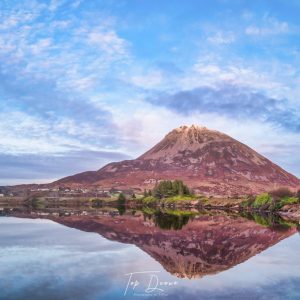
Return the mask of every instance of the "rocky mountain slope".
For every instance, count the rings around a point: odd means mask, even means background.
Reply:
[[[170,132],[156,145],[137,159],[111,163],[96,171],[85,172],[64,178],[53,183],[52,185],[63,186],[83,186],[114,187],[118,189],[132,188],[141,190],[153,187],[157,181],[167,179],[181,179],[197,192],[215,195],[227,195],[257,193],[283,186],[294,188],[300,185],[299,179],[284,170],[252,149],[223,133],[198,126],[182,126]]]

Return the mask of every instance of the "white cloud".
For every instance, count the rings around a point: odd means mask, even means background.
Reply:
[[[78,8],[82,2],[84,0],[74,0],[72,4],[73,9],[74,8]]]
[[[248,26],[245,30],[245,33],[248,35],[256,36],[277,35],[282,34],[289,33],[290,30],[289,25],[287,22],[281,22],[273,18],[265,17],[263,23],[264,24],[260,26],[256,25],[252,25]]]
[[[235,84],[247,86],[257,89],[266,89],[270,90],[277,89],[282,89],[283,87],[281,83],[274,80],[270,79],[268,73],[262,72],[258,72],[254,69],[250,67],[236,64],[234,63],[230,63],[222,65],[215,63],[209,63],[204,61],[200,59],[195,65],[193,74],[196,75],[195,77],[189,76],[184,80],[188,88],[195,87],[199,86],[199,81],[203,85],[215,86],[216,84],[220,84],[228,82]],[[201,77],[201,81],[199,80]]]
[[[225,32],[219,31],[213,35],[208,37],[207,39],[210,43],[218,45],[226,44],[230,44],[234,42],[235,42],[236,39],[234,33],[232,32]]]
[[[60,6],[64,4],[65,0],[51,0],[49,5],[48,8],[51,12],[55,12]]]
[[[253,12],[247,10],[243,12],[242,17],[243,19],[248,21],[252,19],[254,16]]]
[[[113,65],[117,63],[121,65],[129,60],[129,43],[124,39],[120,37],[116,31],[114,22],[112,22],[110,17],[104,17],[96,24],[84,22],[77,18],[65,16],[65,19],[57,18],[56,14],[59,6],[63,5],[66,1],[58,1],[52,0],[49,7],[40,5],[30,6],[24,10],[12,11],[10,16],[4,16],[0,21],[0,28],[2,31],[0,37],[0,58],[3,63],[1,68],[6,68],[12,72],[25,76],[52,80],[57,82],[57,84],[60,88],[71,89],[69,88],[81,90],[95,88],[101,84],[101,80],[113,71]],[[54,16],[50,20],[46,17],[49,9],[51,10]],[[33,21],[39,18],[38,23]]]
[[[161,85],[163,81],[163,77],[162,73],[158,70],[150,70],[152,71],[141,72],[141,74],[138,73],[132,76],[131,78],[131,82],[135,85],[146,89],[157,88]]]
[[[90,32],[88,34],[88,40],[91,45],[96,45],[103,51],[110,55],[126,55],[127,51],[126,41],[118,36],[115,31],[111,30],[103,30],[103,28],[97,28],[99,29],[94,29]]]
[[[295,102],[300,97],[296,75],[299,71],[293,65],[274,60],[267,60],[247,61],[234,57],[227,57],[226,60],[223,56],[209,55],[206,56],[201,56],[193,66],[184,73],[177,81],[178,86],[187,90],[196,88],[200,86],[208,86],[213,87],[225,84],[231,84],[248,87],[254,90],[262,92],[270,97],[285,99],[288,98],[292,103],[294,98]]]
[[[34,44],[32,46],[31,44],[31,48],[32,54],[36,55],[40,54],[44,51],[45,51],[49,48],[52,43],[52,42],[51,38],[44,38],[46,39],[41,39]]]
[[[103,150],[107,150],[113,145],[103,145],[102,140],[106,138],[107,133],[104,131],[99,131],[99,125],[89,123],[88,120],[79,122],[69,117],[54,117],[47,119],[30,115],[20,111],[6,111],[0,113],[0,132],[1,138],[0,151],[3,155],[4,153],[17,154],[39,154],[39,155],[52,153],[52,154],[65,152],[75,149],[86,149],[98,151]],[[97,131],[97,141],[94,140]]]

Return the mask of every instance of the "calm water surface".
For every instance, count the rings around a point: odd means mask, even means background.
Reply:
[[[271,217],[265,218],[258,216],[240,216],[236,214],[220,212],[190,212],[145,210],[141,211],[118,211],[114,209],[86,211],[78,210],[69,212],[58,210],[42,211],[7,210],[0,219],[0,299],[78,299],[82,300],[107,299],[270,299],[300,299],[300,241],[297,225]]]

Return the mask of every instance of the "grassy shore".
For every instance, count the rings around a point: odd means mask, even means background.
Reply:
[[[300,206],[299,193],[292,192],[287,189],[279,189],[271,192],[258,195],[235,197],[236,198],[224,197],[209,197],[202,195],[196,195],[190,191],[182,182],[178,181],[174,182],[169,181],[163,182],[151,191],[146,191],[142,194],[123,195],[122,193],[114,195],[111,197],[99,198],[73,197],[65,198],[67,197],[53,199],[46,196],[40,197],[33,196],[25,199],[10,197],[8,198],[4,197],[0,199],[0,204],[3,208],[7,205],[20,204],[35,208],[54,206],[82,206],[89,207],[118,206],[136,207],[184,209],[184,208],[209,209],[235,210],[254,213],[276,213],[284,215],[285,217],[292,216],[300,220]]]

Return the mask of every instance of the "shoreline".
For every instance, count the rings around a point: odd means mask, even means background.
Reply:
[[[186,209],[209,210],[215,210],[230,211],[238,213],[261,214],[266,215],[270,214],[277,215],[285,219],[300,223],[300,203],[286,205],[277,210],[273,211],[266,209],[257,209],[241,206],[245,199],[238,199],[218,198],[186,200],[179,200],[171,202],[157,200],[148,204],[142,203],[141,199],[131,199],[122,204],[118,203],[118,201],[110,199],[109,201],[100,198],[96,203],[86,198],[68,198],[56,199],[56,201],[42,199],[36,202],[29,202],[24,199],[17,198],[19,199],[9,198],[11,199],[0,199],[0,209],[7,208],[14,206],[25,206],[35,208],[37,209],[45,207],[89,207],[94,208],[123,206],[130,209],[147,207],[161,209],[177,209],[182,210]]]

